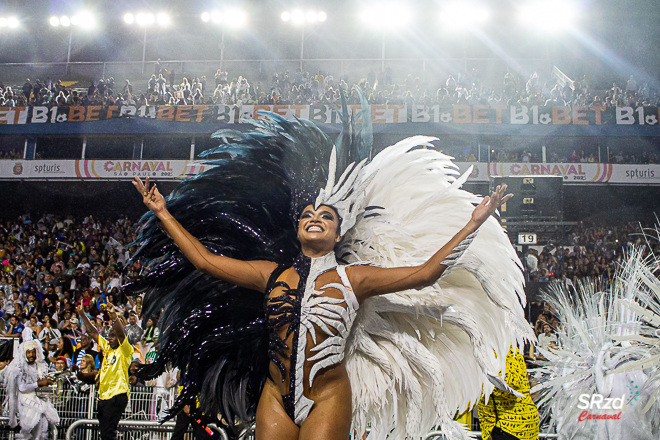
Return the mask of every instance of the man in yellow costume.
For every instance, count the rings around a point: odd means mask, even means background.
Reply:
[[[530,396],[530,386],[523,356],[517,348],[510,347],[506,360],[506,370],[505,381],[513,389],[524,395],[525,397],[519,398],[512,394],[495,388],[486,405],[484,396],[478,404],[478,410],[482,435],[483,440],[537,440],[539,432],[539,417],[537,409]]]

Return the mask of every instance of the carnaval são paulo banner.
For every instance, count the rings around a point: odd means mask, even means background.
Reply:
[[[476,123],[480,124],[533,125],[659,125],[660,107],[606,107],[602,106],[582,107],[549,106],[465,105],[442,106],[413,105],[409,107],[402,105],[371,105],[372,123],[385,123],[428,122],[452,124]],[[279,114],[288,119],[296,118],[307,119],[319,123],[341,123],[336,107],[321,105],[246,105],[142,106],[123,105],[119,106],[72,106],[48,107],[44,106],[26,107],[0,107],[0,125],[40,124],[95,121],[125,118],[144,118],[175,122],[232,124],[248,118],[264,118],[257,111],[269,111]],[[351,110],[354,114],[361,109],[360,105],[351,105]]]
[[[143,178],[147,176],[154,179],[178,179],[197,174],[203,171],[206,167],[200,163],[182,160],[18,160],[14,161],[0,160],[0,178],[7,179],[112,179],[133,179],[134,175]]]
[[[170,180],[181,179],[200,173],[210,167],[202,162],[179,160],[0,160],[0,179],[49,179],[89,180],[99,179],[108,180],[129,180],[136,176]],[[566,184],[643,184],[660,185],[660,165],[637,165],[582,163],[485,163],[455,162],[461,174],[472,168],[467,182],[482,183],[488,182],[491,176],[559,175],[563,177]]]

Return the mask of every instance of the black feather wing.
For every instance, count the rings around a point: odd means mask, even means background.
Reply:
[[[161,329],[157,358],[139,372],[143,378],[158,377],[169,365],[180,368],[183,390],[170,412],[171,417],[197,397],[202,412],[210,416],[220,414],[227,423],[254,418],[257,402],[268,371],[268,338],[263,293],[235,286],[197,271],[159,227],[154,214],[148,213],[143,217],[138,242],[142,245],[138,253],[149,261],[145,266],[147,274],[141,282],[126,287],[134,294],[145,292],[143,320],[161,314],[159,325]],[[170,213],[211,252],[243,260],[267,260],[289,265],[300,251],[296,237],[298,212],[307,204],[312,203],[327,176],[327,163],[332,144],[315,125],[302,120],[286,121],[280,115],[268,114],[268,120],[253,122],[255,129],[247,133],[223,129],[214,135],[222,145],[205,153],[213,167],[199,175],[181,182],[167,199],[167,207]],[[212,160],[216,153],[229,153],[231,159]]]

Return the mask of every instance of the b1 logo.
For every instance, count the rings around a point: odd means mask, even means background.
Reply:
[[[581,394],[578,398],[578,408],[583,410],[579,417],[579,421],[592,420],[619,420],[621,416],[624,403],[625,396],[621,396],[620,398],[605,398],[599,394]],[[590,413],[594,408],[601,410],[619,411],[616,413],[612,412],[604,413]]]

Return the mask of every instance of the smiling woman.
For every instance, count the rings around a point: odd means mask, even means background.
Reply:
[[[319,129],[302,119],[291,122],[271,113],[249,133],[223,131],[216,135],[226,143],[207,154],[231,153],[234,158],[213,161],[214,168],[179,185],[166,200],[149,180],[133,182],[151,213],[144,217],[140,237],[142,254],[153,261],[142,284],[132,286],[133,292],[147,291],[143,320],[162,310],[160,350],[154,363],[141,369],[144,377],[156,377],[170,361],[180,369],[185,387],[170,414],[175,415],[188,400],[198,397],[201,414],[222,414],[224,420],[256,420],[257,439],[345,439],[353,429],[360,435],[371,422],[373,438],[419,436],[439,423],[452,436],[464,435],[452,420],[455,412],[478,400],[482,389],[489,392],[504,361],[493,356],[492,349],[502,352],[533,334],[522,315],[522,278],[514,250],[492,214],[507,198],[504,186],[482,199],[459,189],[467,175],[457,178],[449,158],[432,149],[433,138],[414,137],[384,150],[370,161],[369,118],[363,118],[365,131],[348,126],[350,117],[344,112],[344,131],[337,151]],[[251,178],[258,168],[259,179]]]

